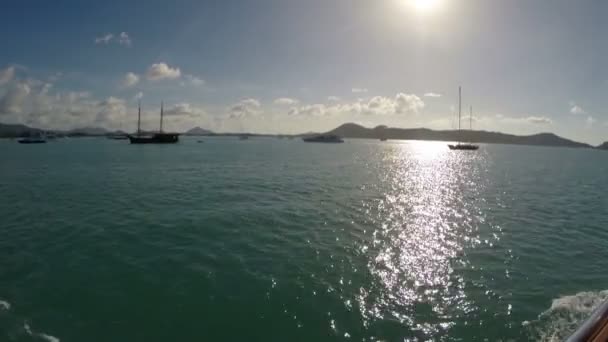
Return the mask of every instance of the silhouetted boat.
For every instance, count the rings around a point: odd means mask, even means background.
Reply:
[[[469,143],[465,143],[459,142],[456,144],[449,144],[448,146],[450,150],[478,150],[480,146]],[[459,87],[459,103],[458,122],[458,126],[459,136],[461,136],[461,87]],[[470,114],[470,129],[472,132],[472,107],[471,105]]]
[[[125,140],[129,139],[129,136],[127,135],[110,135],[106,137],[112,140]]]
[[[239,140],[248,140],[249,138],[249,136],[247,135],[240,135],[239,138]]]
[[[141,132],[140,126],[141,118],[141,105],[138,106],[138,120],[137,135],[128,135],[128,140],[129,138],[131,144],[164,144],[177,143],[179,140],[179,133],[167,133],[163,132],[163,120],[164,114],[163,107],[163,103],[161,102],[160,124],[159,133],[145,134],[144,136]]]
[[[41,137],[28,137],[22,138],[18,140],[18,143],[23,144],[39,144],[46,143],[47,141],[44,137],[40,136]]]
[[[339,137],[339,136],[331,134],[332,135],[326,135],[320,134],[322,135],[318,135],[307,137],[302,138],[304,142],[326,143],[342,143],[345,141]]]
[[[450,145],[447,146],[452,150],[478,150],[479,148],[479,146],[471,144],[463,143],[459,143],[455,145],[450,144]]]

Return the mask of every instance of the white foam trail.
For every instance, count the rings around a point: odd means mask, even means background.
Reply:
[[[40,333],[36,335],[43,339],[44,339],[49,342],[60,342],[60,339],[57,338],[53,336],[42,333]]]
[[[27,322],[24,322],[24,329],[27,334],[31,336],[40,338],[45,340],[49,342],[60,342],[60,339],[56,337],[42,333],[33,332]]]
[[[531,328],[531,332],[538,341],[550,342],[557,341],[563,341],[573,333],[592,313],[598,306],[608,299],[608,290],[596,292],[580,292],[575,295],[565,296],[553,300],[551,307],[540,315],[537,320],[530,322],[525,322],[524,326]]]
[[[9,302],[2,300],[0,300],[0,309],[9,310],[10,310],[11,306]]]

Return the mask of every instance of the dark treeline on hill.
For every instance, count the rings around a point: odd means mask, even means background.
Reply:
[[[570,140],[551,133],[542,133],[524,136],[495,132],[481,131],[433,130],[425,128],[393,128],[385,126],[378,126],[374,128],[368,128],[352,123],[346,123],[324,134],[334,134],[344,138],[380,139],[407,140],[454,141],[460,141],[476,143],[486,143],[549,146],[589,148],[591,145]],[[63,136],[79,137],[94,136],[102,136],[126,133],[121,131],[110,131],[103,128],[90,127],[61,131],[48,131],[30,127],[20,124],[0,124],[0,138],[14,138],[39,135],[45,133],[51,133]],[[218,133],[198,127],[194,127],[182,134],[193,136],[224,136],[279,137],[299,137],[313,135],[317,133],[308,133],[292,135],[248,133]],[[608,141],[595,148],[608,150]]]
[[[558,136],[552,133],[542,133],[526,136],[520,136],[495,132],[479,131],[435,130],[420,128],[407,129],[401,128],[392,128],[385,126],[378,126],[374,128],[368,128],[351,123],[341,125],[327,134],[335,134],[345,138],[391,139],[410,140],[456,141],[463,141],[477,143],[513,144],[524,145],[558,146],[567,147],[591,147],[590,145],[566,139]]]

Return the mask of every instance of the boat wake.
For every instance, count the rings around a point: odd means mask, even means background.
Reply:
[[[29,336],[36,337],[49,342],[59,342],[61,341],[57,338],[53,336],[42,333],[35,332],[31,330],[30,326],[26,323],[25,322],[23,327],[25,331]]]
[[[60,339],[54,336],[39,332],[33,331],[27,321],[24,321],[18,317],[15,316],[10,313],[11,305],[9,302],[0,299],[0,327],[4,328],[8,328],[8,330],[13,331],[9,334],[18,338],[17,341],[21,341],[21,338],[25,338],[29,341],[33,339],[36,341],[60,342]],[[3,332],[0,331],[0,340],[5,340],[2,338],[6,337]],[[21,327],[17,322],[23,321],[23,325]]]
[[[561,297],[553,300],[551,307],[540,315],[537,320],[530,322],[523,322],[528,327],[531,338],[538,341],[551,342],[562,341],[569,337],[593,312],[598,306],[608,299],[608,290],[596,292],[583,292],[568,296]]]
[[[9,302],[2,300],[0,300],[0,311],[6,311],[10,310],[11,306]]]

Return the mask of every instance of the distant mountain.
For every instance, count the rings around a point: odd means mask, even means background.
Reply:
[[[68,131],[54,130],[44,130],[20,124],[4,124],[0,123],[0,137],[7,138],[15,137],[34,136],[38,135],[41,133],[52,133],[64,136],[66,135],[74,137],[85,136],[102,136],[111,133],[107,129],[96,127],[87,127],[69,130]]]
[[[196,136],[203,135],[208,135],[213,134],[213,132],[209,130],[204,129],[197,126],[197,127],[191,129],[185,132],[184,135]]]
[[[608,141],[606,142],[605,142],[602,144],[596,147],[598,149],[608,150]]]
[[[496,132],[480,131],[472,131],[442,130],[440,131],[423,128],[405,129],[399,128],[392,128],[385,126],[378,126],[372,129],[368,128],[352,123],[346,123],[327,133],[328,134],[335,134],[345,138],[391,139],[410,140],[458,141],[464,141],[478,143],[488,143],[507,144],[530,145],[574,147],[591,147],[590,145],[569,140],[558,136],[552,133],[543,133],[526,136],[520,136]]]
[[[0,137],[9,138],[21,137],[28,136],[32,136],[40,134],[42,130],[34,128],[29,127],[21,124],[4,124],[0,123]]]

